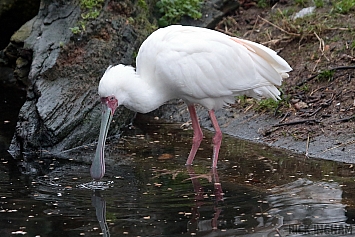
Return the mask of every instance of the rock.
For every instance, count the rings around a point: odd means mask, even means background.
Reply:
[[[42,0],[38,15],[14,34],[6,51],[8,60],[16,65],[15,76],[28,86],[27,99],[20,112],[15,134],[9,150],[14,157],[18,157],[22,154],[26,157],[33,155],[62,157],[69,158],[75,148],[94,142],[98,138],[101,114],[99,99],[97,93],[97,86],[101,77],[108,66],[120,63],[129,65],[134,64],[134,57],[142,41],[153,27],[150,25],[152,11],[140,8],[136,10],[132,9],[132,2],[109,2],[103,8],[98,18],[87,22],[84,32],[74,35],[70,29],[75,27],[80,17],[81,10],[77,1],[73,0],[63,2],[59,0]],[[237,7],[236,3],[228,5],[230,1],[222,0],[205,2],[204,13],[204,21],[190,23],[196,25],[213,28],[216,21],[228,11]],[[134,113],[121,107],[116,113],[109,131],[109,136],[115,134],[133,118]],[[135,22],[126,21],[130,14],[136,17]],[[154,1],[147,0],[149,10]],[[85,160],[74,155],[76,160]],[[28,81],[24,80],[28,72]]]
[[[295,102],[294,106],[296,110],[298,110],[308,108],[308,107],[307,103],[303,102],[304,101],[300,101],[296,103]]]
[[[23,48],[25,40],[30,36],[35,18],[25,23],[18,31],[16,31],[12,36],[8,45],[2,52],[0,59],[0,66],[1,64],[0,70],[6,70],[5,68],[9,69],[15,66],[15,70],[13,71],[12,78],[14,80],[5,79],[1,80],[6,84],[11,85],[20,83],[23,86],[29,86],[30,84],[29,79],[28,81],[28,76],[30,69],[32,58],[32,51],[24,50]]]
[[[181,21],[182,26],[183,25],[191,25],[213,29],[219,21],[221,21],[224,16],[228,13],[237,9],[238,9],[239,5],[240,5],[238,1],[218,0],[212,0],[208,1],[204,1],[202,6],[201,8],[202,16],[200,19],[196,19],[196,20],[189,17],[183,17]]]
[[[23,44],[26,39],[30,36],[34,22],[36,18],[33,18],[27,22],[17,31],[11,36],[10,41],[11,42],[17,44]]]
[[[24,50],[30,50],[34,53],[28,76],[29,84],[27,96],[27,100],[20,111],[15,133],[9,150],[15,158],[23,154],[27,157],[32,155],[70,157],[65,151],[93,142],[97,139],[99,131],[101,113],[99,100],[97,94],[97,87],[99,80],[108,65],[120,63],[132,64],[134,52],[139,44],[139,38],[131,25],[125,24],[125,20],[116,12],[103,11],[103,18],[89,26],[92,33],[73,36],[70,28],[74,27],[80,16],[80,8],[75,0],[64,2],[53,0],[51,1],[42,1],[38,15],[19,32],[14,35],[12,39],[18,43],[24,40]],[[115,115],[113,124],[110,129],[110,135],[115,134],[132,119],[133,113],[125,109],[120,109]],[[16,57],[16,69],[26,68],[26,58]],[[115,19],[119,24],[119,28],[114,30],[110,19]],[[30,33],[28,37],[23,36],[30,28]]]
[[[16,67],[14,71],[14,76],[17,80],[22,82],[25,85],[30,86],[30,81],[29,81],[27,76],[28,76],[30,69],[30,62],[26,59],[22,57],[18,57],[16,61]]]
[[[2,0],[0,3],[0,26],[1,24],[0,33],[1,37],[0,38],[0,50],[5,48],[8,44],[10,38],[12,34],[20,28],[24,23],[32,18],[37,14],[39,6],[40,0]]]

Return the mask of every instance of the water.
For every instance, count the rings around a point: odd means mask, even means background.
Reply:
[[[31,166],[36,172],[20,173],[19,169],[27,171],[25,163],[14,163],[3,149],[0,154],[0,236],[178,236],[315,236],[351,236],[355,216],[354,201],[354,169],[352,165],[326,161],[308,159],[288,152],[250,143],[225,136],[221,148],[219,166],[217,170],[210,169],[212,149],[210,143],[212,134],[205,131],[206,138],[203,142],[192,167],[185,167],[184,163],[190,149],[192,130],[184,130],[175,124],[168,124],[150,117],[139,116],[133,126],[124,131],[120,139],[114,138],[109,140],[107,148],[107,172],[101,183],[93,182],[89,173],[89,164],[53,158],[39,159]],[[87,154],[88,159],[94,155],[95,146],[87,146],[83,154]],[[1,131],[1,136],[8,137],[5,132]]]

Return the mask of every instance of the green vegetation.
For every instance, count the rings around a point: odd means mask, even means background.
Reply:
[[[295,0],[295,3],[301,6],[302,7],[304,7],[308,4],[308,0]]]
[[[315,12],[309,15],[295,19],[293,17],[296,11],[299,12],[293,8],[289,8],[287,9],[278,9],[271,15],[271,19],[270,24],[273,24],[274,28],[280,29],[282,32],[279,36],[279,38],[287,38],[295,40],[301,41],[309,39],[313,39],[320,40],[320,36],[321,36],[330,29],[336,29],[334,17],[329,13],[321,13]],[[344,28],[343,26],[340,27]]]
[[[73,34],[79,34],[81,31],[79,27],[77,26],[73,27],[69,29],[71,30]]]
[[[324,4],[323,0],[314,0],[314,5],[315,3],[316,8],[321,8],[325,5]]]
[[[258,0],[257,5],[259,8],[265,8],[269,6],[268,0]]]
[[[301,91],[306,92],[306,93],[310,91],[309,85],[305,84],[299,87],[296,88]]]
[[[279,107],[283,100],[279,100],[275,101],[274,99],[270,98],[266,99],[263,99],[259,101],[257,101],[257,104],[256,111],[273,111],[277,109]]]
[[[317,77],[319,81],[328,81],[328,82],[332,80],[333,80],[334,72],[334,70],[325,70],[321,72],[320,72]]]
[[[355,5],[355,0],[340,0],[342,1],[337,1],[334,6],[334,11],[338,13],[345,14],[349,12],[354,9]]]
[[[77,23],[80,25],[69,29],[74,33],[72,34],[78,34],[86,30],[86,25],[88,21],[94,19],[98,17],[102,8],[102,6],[104,2],[104,0],[80,0],[80,5],[82,13],[81,16],[81,20]]]
[[[259,112],[272,112],[276,113],[277,111],[281,106],[288,105],[289,103],[290,98],[287,96],[281,95],[281,99],[276,101],[274,99],[270,98],[258,100],[253,98],[250,98],[244,95],[240,96],[236,96],[236,100],[238,104],[246,109],[246,111],[252,109]],[[278,90],[282,91],[281,89]]]
[[[137,5],[145,10],[148,10],[148,6],[145,0],[138,0]]]
[[[162,15],[162,17],[158,20],[158,24],[161,26],[166,26],[171,24],[176,23],[181,20],[181,17],[185,15],[195,19],[198,19],[202,17],[202,13],[200,12],[201,8],[202,1],[200,0],[159,0],[156,5],[159,11]]]
[[[80,6],[84,9],[96,10],[97,8],[101,8],[102,4],[105,1],[103,0],[80,0]]]
[[[249,103],[248,102],[247,100],[249,98],[245,95],[242,95],[240,96],[236,96],[236,100],[239,101],[237,102],[243,106],[244,106]]]
[[[157,29],[156,23],[154,20],[150,20],[151,12],[155,11],[153,10],[154,7],[145,0],[138,0],[135,12],[135,16],[133,17],[129,17],[128,20],[131,24],[135,25],[135,27],[140,29],[144,31],[143,37],[145,38],[155,30]]]
[[[129,24],[133,25],[135,29],[136,29],[140,32],[139,41],[142,42],[154,31],[158,28],[157,23],[156,17],[152,17],[152,12],[156,11],[155,10],[155,2],[157,1],[143,0],[138,0],[135,7],[134,16],[129,16],[127,20],[128,20]],[[138,53],[138,51],[134,51],[132,56],[135,59]]]

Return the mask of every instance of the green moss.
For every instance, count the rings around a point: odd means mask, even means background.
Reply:
[[[268,4],[269,1],[265,0],[258,0],[257,5],[259,8],[265,8],[269,6],[269,2]]]
[[[139,41],[143,42],[148,36],[149,35],[158,28],[156,19],[153,15],[153,13],[155,9],[156,0],[138,0],[135,5],[134,8],[134,17],[130,17],[128,18],[128,22],[133,25],[135,29],[139,30],[140,34],[140,38]],[[137,52],[136,53],[135,51],[133,56],[135,59]]]
[[[200,12],[201,8],[202,1],[200,0],[159,0],[156,5],[160,14],[162,14],[161,18],[158,21],[158,22],[160,26],[165,26],[176,23],[180,21],[182,16],[188,16],[195,19],[198,19],[202,17],[202,13]]]
[[[104,0],[80,0],[80,6],[84,9],[90,9],[94,10],[98,8],[101,8],[102,4],[103,4]]]
[[[333,10],[338,13],[345,14],[349,12],[355,8],[355,0],[340,0],[342,1],[337,1],[334,5],[334,6]]]
[[[101,11],[104,0],[80,0],[80,5],[82,13],[81,14],[81,19],[78,23],[78,24],[79,25],[69,29],[71,30],[73,34],[78,34],[84,31],[85,31],[87,22],[90,20],[95,19],[98,17]]]

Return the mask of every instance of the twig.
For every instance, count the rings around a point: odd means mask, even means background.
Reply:
[[[303,123],[312,122],[319,123],[321,122],[315,119],[307,119],[305,120],[301,120],[293,121],[285,123],[283,123],[272,125],[272,127],[286,126],[290,125],[294,125]]]
[[[258,15],[258,19],[259,18],[265,22],[273,26],[283,32],[289,35],[300,37],[302,35],[294,33],[290,32],[289,32],[285,30],[273,23],[272,23],[269,21],[265,19]]]
[[[325,57],[327,61],[330,61],[329,58],[326,57],[324,53],[325,49],[325,45],[324,40],[320,38],[316,32],[314,32],[315,35],[319,41],[319,49],[324,57]]]
[[[318,65],[321,60],[321,56],[320,55],[317,61],[316,59],[316,63],[313,68],[311,73],[314,73],[312,72],[316,71],[316,69]]]
[[[312,80],[318,76],[320,74],[316,74],[300,82],[295,86],[298,86],[299,87],[308,82]]]
[[[352,116],[345,118],[334,121],[336,122],[347,122],[351,120],[355,119],[355,115],[352,115]]]
[[[326,88],[327,87],[320,87],[316,89],[311,92],[310,95],[311,96],[316,92],[320,90],[322,90]]]
[[[339,27],[341,28],[325,28],[328,30],[340,30],[349,31],[352,29],[348,28],[343,28]]]
[[[329,69],[330,70],[342,70],[351,69],[355,69],[355,66],[341,66],[337,67]]]
[[[349,141],[345,143],[341,143],[341,144],[325,150],[320,153],[323,153],[334,149],[344,146],[354,143],[355,143],[355,140],[350,140],[352,141]]]
[[[336,98],[343,92],[341,91],[336,95],[332,94],[331,98],[325,102],[320,104],[321,106],[317,108],[314,112],[308,115],[308,117],[311,117],[318,113],[321,109],[327,107],[331,105],[335,98]]]
[[[325,48],[325,44],[323,39],[320,38],[316,32],[314,32],[315,35],[319,41],[319,50],[323,52],[324,52]]]
[[[324,106],[321,106],[314,111],[314,112],[307,116],[310,117],[311,117],[318,113],[323,107]]]
[[[244,112],[245,113],[249,111],[254,105],[254,103],[252,104],[245,109]]]
[[[287,117],[291,115],[290,111],[289,113],[288,111],[279,122],[280,125]]]
[[[309,149],[310,137],[308,133],[308,136],[306,146],[306,151],[305,155],[308,159],[309,155],[309,151],[308,153]]]

